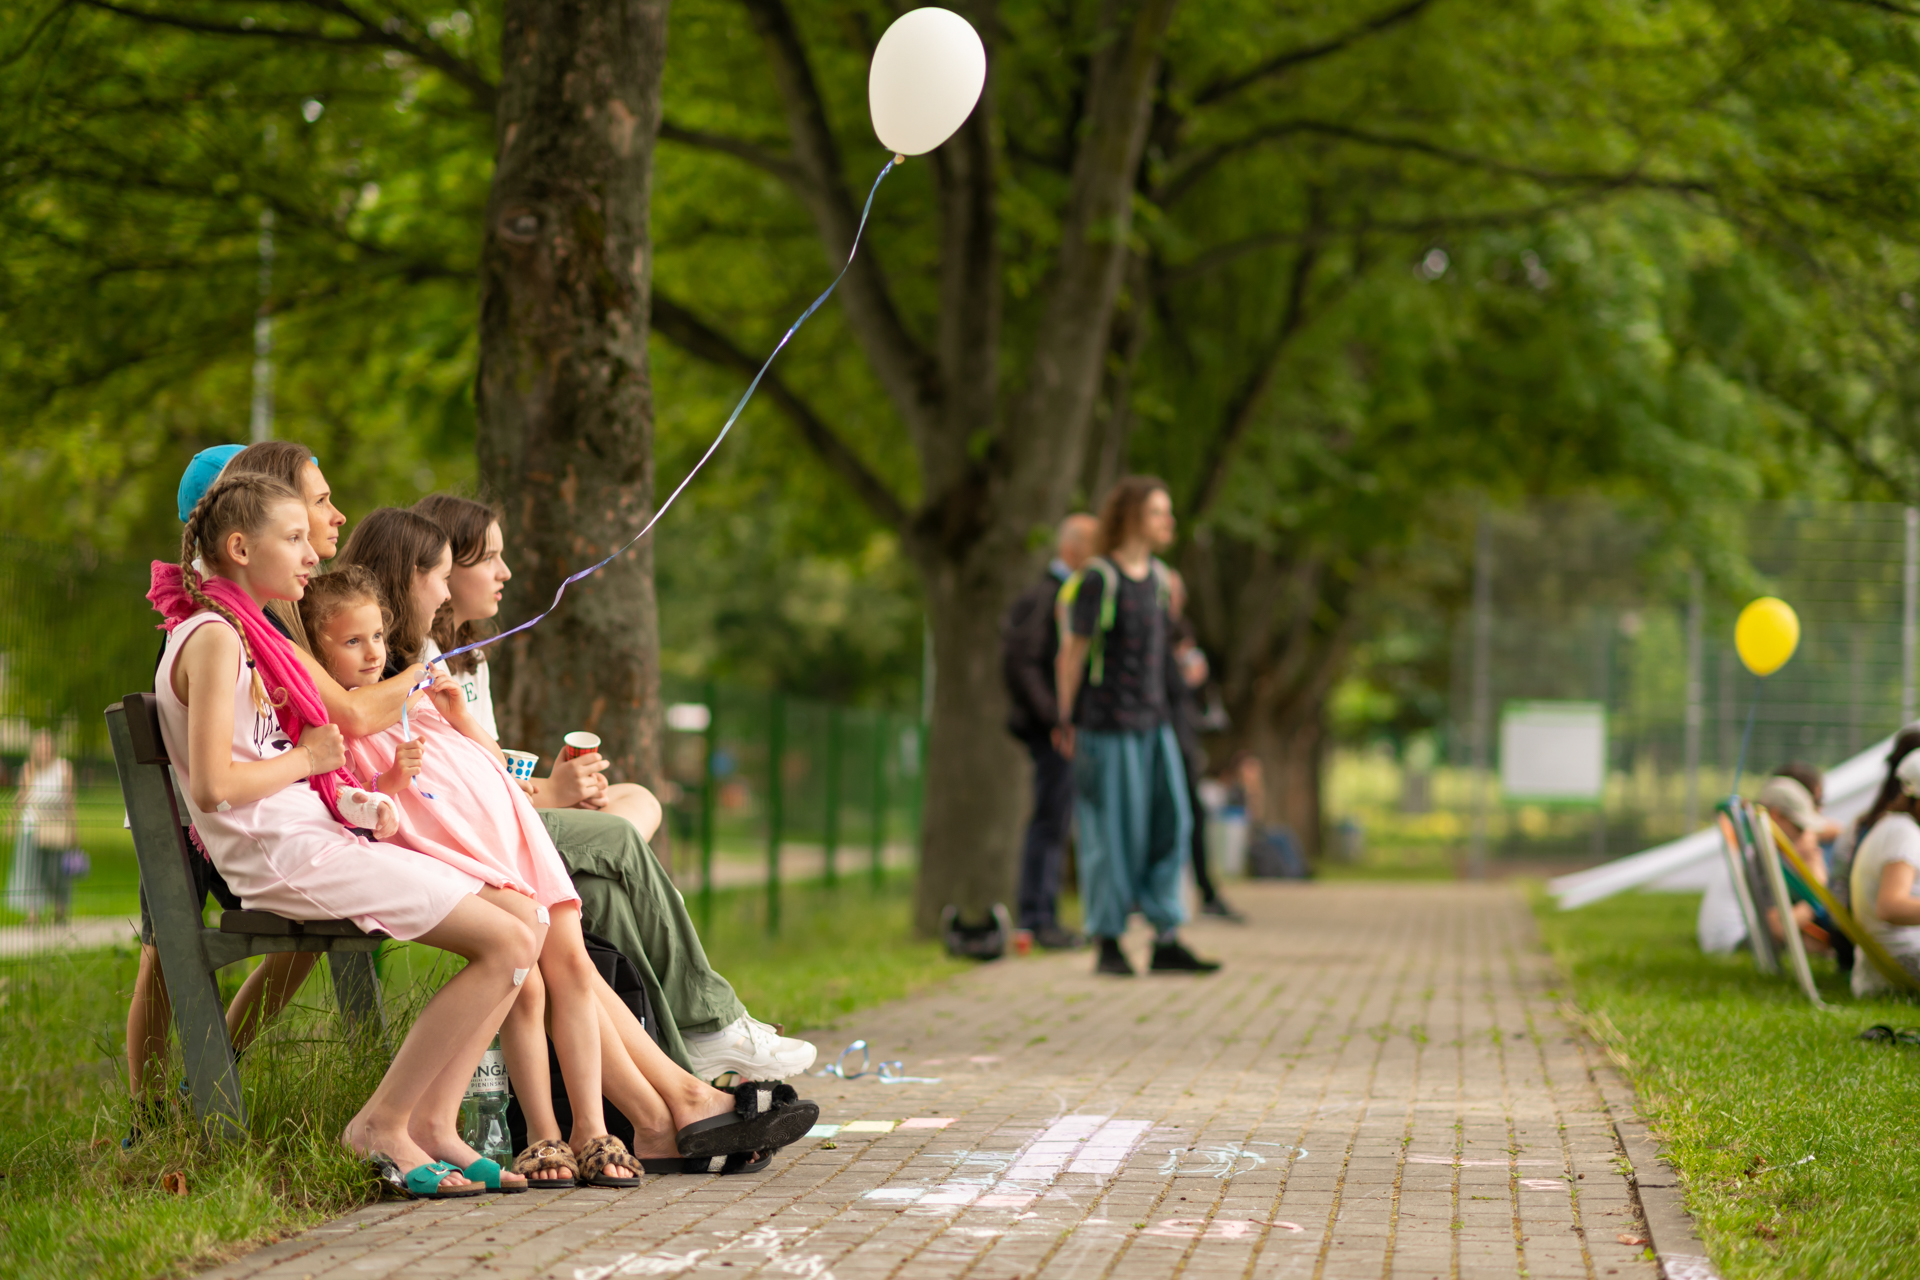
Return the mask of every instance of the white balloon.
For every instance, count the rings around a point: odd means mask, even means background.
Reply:
[[[984,87],[986,58],[983,44],[973,27],[961,15],[939,7],[911,10],[891,24],[877,46],[870,70],[869,94],[871,119],[881,143],[899,155],[920,155],[932,150],[948,139],[969,117]]]

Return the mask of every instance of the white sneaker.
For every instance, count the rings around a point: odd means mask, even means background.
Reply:
[[[684,1037],[694,1076],[709,1082],[728,1072],[736,1072],[742,1080],[779,1080],[802,1073],[814,1063],[817,1051],[811,1042],[779,1035],[774,1028],[745,1014],[720,1031]]]

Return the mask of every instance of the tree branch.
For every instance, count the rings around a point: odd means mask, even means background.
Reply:
[[[1390,29],[1416,16],[1430,4],[1432,0],[1407,0],[1398,7],[1387,11],[1340,35],[1321,42],[1277,55],[1239,74],[1215,81],[1194,95],[1195,105],[1208,105],[1260,81],[1292,68],[1339,52],[1367,37]]]
[[[335,0],[300,0],[302,6],[355,23],[359,31],[349,34],[335,34],[309,27],[249,26],[207,21],[118,4],[111,0],[72,0],[77,4],[141,22],[204,34],[241,38],[261,38],[338,47],[384,47],[402,52],[439,71],[467,91],[476,111],[494,115],[498,89],[478,68],[431,39],[409,34],[407,22],[395,16],[380,24]]]
[[[1200,520],[1217,498],[1225,479],[1227,464],[1241,438],[1245,435],[1278,367],[1286,345],[1305,324],[1307,291],[1319,252],[1317,245],[1307,244],[1297,253],[1290,278],[1286,306],[1274,337],[1250,374],[1229,400],[1224,422],[1209,442],[1191,502],[1187,503],[1188,519]]]
[[[778,178],[798,193],[803,193],[808,185],[807,176],[791,157],[779,155],[753,142],[682,127],[669,121],[662,121],[659,136],[662,140],[735,157]]]
[[[906,508],[888,485],[867,466],[855,451],[796,393],[777,374],[769,371],[760,385],[764,391],[779,406],[823,463],[849,484],[877,518],[897,532],[905,533],[909,519]],[[763,363],[689,310],[655,289],[652,299],[652,329],[691,356],[750,378]]]
[[[770,58],[774,80],[784,105],[797,168],[807,181],[796,191],[813,216],[830,259],[843,262],[851,250],[859,221],[859,208],[843,180],[843,167],[825,108],[802,41],[784,0],[742,0]],[[871,245],[853,259],[840,291],[851,324],[884,388],[920,444],[927,442],[940,393],[938,371],[932,355],[911,335],[892,297],[875,249]]]
[[[1638,166],[1622,172],[1560,171],[1473,154],[1417,138],[1382,134],[1330,121],[1294,120],[1271,125],[1195,153],[1194,159],[1179,167],[1161,187],[1161,199],[1168,203],[1189,191],[1203,175],[1231,156],[1273,140],[1303,132],[1388,150],[1413,152],[1464,167],[1521,178],[1551,186],[1635,187],[1702,194],[1713,190],[1702,180],[1685,178],[1665,179],[1645,177]]]

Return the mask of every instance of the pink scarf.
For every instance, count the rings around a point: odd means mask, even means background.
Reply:
[[[222,605],[239,619],[256,671],[276,707],[279,724],[295,744],[306,727],[330,722],[318,689],[298,657],[291,642],[269,622],[263,610],[242,588],[227,580],[210,575],[202,580],[200,593]],[[152,585],[147,597],[164,619],[159,628],[169,632],[201,609],[185,589],[183,572],[177,564],[156,561],[152,563]],[[322,798],[332,816],[344,826],[353,826],[341,815],[337,795],[340,785],[357,785],[342,769],[309,776],[308,785]]]

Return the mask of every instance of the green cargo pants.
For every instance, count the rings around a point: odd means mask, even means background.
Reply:
[[[636,965],[660,1019],[660,1041],[667,1054],[684,1069],[691,1069],[683,1036],[719,1031],[747,1012],[729,983],[711,968],[680,893],[635,827],[623,818],[586,809],[540,809],[540,815],[581,896],[583,928],[610,941]]]

